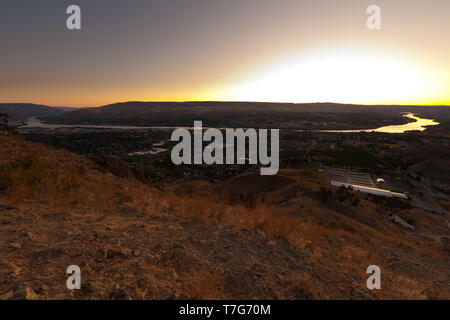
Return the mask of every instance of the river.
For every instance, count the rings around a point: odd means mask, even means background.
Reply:
[[[432,119],[425,119],[417,116],[412,113],[409,113],[402,116],[415,120],[415,121],[399,125],[386,126],[373,129],[347,130],[310,130],[308,131],[323,132],[349,133],[368,132],[393,133],[404,133],[408,131],[424,131],[429,126],[439,125],[440,123],[435,121]],[[55,124],[50,124],[44,123],[34,117],[27,119],[27,120],[25,125],[19,127],[20,129],[41,128],[46,129],[69,128],[91,128],[106,129],[129,130],[146,130],[150,129],[159,130],[173,130],[180,127],[150,126],[147,127],[143,126],[126,126],[104,125],[77,125]],[[304,130],[294,130],[297,131],[306,131]],[[186,128],[188,129],[194,129],[193,128]]]
[[[427,119],[421,118],[417,116],[412,113],[402,115],[407,118],[414,119],[415,121],[400,125],[395,125],[385,126],[373,129],[347,130],[320,130],[320,132],[331,132],[348,133],[369,132],[392,133],[404,133],[410,131],[422,131],[426,130],[427,126],[439,125],[440,123],[435,121],[432,119]]]

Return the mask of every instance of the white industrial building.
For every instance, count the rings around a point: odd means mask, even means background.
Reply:
[[[391,198],[396,197],[394,198],[408,199],[407,195],[406,194],[398,193],[387,190],[369,187],[358,185],[350,184],[337,181],[330,181],[331,185],[338,187],[342,187],[349,188],[355,191],[359,191],[359,192],[372,194],[380,196],[390,197]]]

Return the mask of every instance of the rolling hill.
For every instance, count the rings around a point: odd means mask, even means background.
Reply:
[[[345,191],[325,185],[319,174],[309,170],[281,170],[278,176],[264,177],[253,174],[240,175],[221,183],[195,182],[175,183],[162,192],[127,175],[120,177],[80,155],[26,141],[12,131],[0,131],[0,299],[448,299],[450,295],[448,284],[449,248],[448,238],[441,237],[449,232],[447,219],[418,209],[391,208],[396,215],[404,216],[413,221],[417,232],[412,232],[393,222],[381,198],[372,200],[352,191]],[[369,291],[366,287],[366,268],[374,263],[382,268],[382,290]],[[66,267],[75,264],[82,270],[82,290],[66,290]]]
[[[61,116],[64,112],[57,108],[41,105],[22,103],[0,103],[0,113],[8,113],[9,122],[12,124],[16,124],[24,121],[30,117],[56,117]]]
[[[204,126],[215,127],[300,129],[307,130],[330,130],[367,129],[398,124],[403,124],[410,121],[401,114],[412,112],[424,117],[432,118],[444,123],[450,122],[450,106],[391,106],[383,105],[379,106],[339,104],[333,103],[308,103],[304,104],[286,103],[242,102],[125,102],[92,108],[85,108],[51,107],[32,104],[8,103],[0,104],[0,112],[5,112],[9,114],[10,122],[16,124],[24,121],[29,117],[36,117],[48,123],[61,124],[106,125],[159,126],[192,126],[194,121],[202,120]]]
[[[202,120],[205,126],[216,127],[253,127],[303,129],[361,129],[374,128],[380,126],[406,123],[408,120],[401,116],[406,112],[414,112],[438,115],[443,112],[448,112],[448,107],[391,106],[364,106],[327,103],[300,104],[286,103],[243,102],[123,102],[96,108],[82,109],[63,114],[50,115],[44,120],[51,123],[74,124],[116,125],[158,126],[192,126],[195,120]]]

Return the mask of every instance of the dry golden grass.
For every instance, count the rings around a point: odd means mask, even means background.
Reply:
[[[261,205],[255,208],[250,208],[240,205],[229,205],[219,201],[215,201],[209,198],[184,198],[171,194],[162,195],[163,202],[169,209],[196,220],[204,223],[219,222],[228,222],[241,229],[256,230],[262,231],[267,238],[272,238],[277,237],[289,240],[290,235],[292,235],[299,226],[301,222],[296,218],[278,215],[273,208],[266,207]]]
[[[224,293],[224,283],[225,279],[223,275],[223,271],[218,269],[212,270],[204,267],[194,273],[183,273],[181,277],[183,283],[184,289],[185,294],[191,299],[198,300],[214,300],[225,299],[229,298]]]
[[[177,196],[173,192],[163,193],[152,187],[135,180],[125,180],[103,172],[87,159],[63,150],[56,150],[40,144],[26,142],[22,138],[0,131],[0,188],[6,195],[5,200],[18,207],[26,206],[34,202],[49,202],[68,211],[75,207],[92,213],[101,208],[102,212],[109,209],[113,210],[119,205],[125,205],[139,212],[158,212],[162,210],[170,210],[204,223],[228,222],[241,229],[259,230],[268,238],[282,238],[303,247],[318,248],[326,241],[344,239],[362,247],[372,241],[373,237],[344,222],[323,224],[318,221],[304,221],[299,218],[283,214],[276,208],[259,204],[254,209],[241,205],[232,205],[204,195],[189,197]],[[440,249],[416,246],[410,243],[400,241],[398,248],[426,255],[447,255],[448,246],[441,245]]]
[[[304,299],[315,299],[313,300],[324,298],[324,295],[320,291],[319,287],[312,277],[308,274],[296,274],[287,280],[285,284],[285,292],[291,293],[293,292],[297,295]]]
[[[366,241],[360,234],[345,224],[328,226],[322,226],[316,223],[304,223],[299,218],[285,215],[279,212],[275,208],[259,205],[255,208],[249,208],[242,205],[232,205],[203,196],[197,196],[188,198],[169,193],[162,193],[151,187],[136,181],[124,180],[100,171],[89,161],[83,157],[71,154],[63,150],[52,150],[50,157],[47,147],[37,144],[30,144],[26,143],[19,154],[12,157],[12,161],[0,163],[2,177],[1,184],[6,187],[7,198],[10,203],[20,207],[34,201],[52,202],[68,211],[74,206],[93,213],[100,207],[102,211],[115,209],[119,205],[125,205],[139,212],[159,212],[163,210],[173,211],[201,222],[206,223],[228,222],[241,229],[254,230],[260,230],[268,239],[275,238],[282,238],[294,244],[301,243],[312,249],[319,247],[327,239],[337,239],[342,238],[351,240],[361,245]]]
[[[0,188],[6,196],[5,198],[9,203],[19,207],[26,205],[31,202],[51,202],[55,205],[62,205],[68,208],[75,205],[82,208],[91,209],[98,207],[107,208],[113,208],[118,205],[130,203],[134,207],[144,210],[148,205],[148,195],[157,193],[155,189],[133,180],[125,180],[103,172],[95,164],[83,157],[61,150],[53,149],[40,144],[26,142],[19,137],[0,131],[0,149],[2,156],[0,160]]]
[[[329,212],[331,209],[309,205],[297,207],[298,215],[287,214],[282,207],[266,206],[258,203],[254,209],[239,204],[233,205],[203,193],[189,196],[177,195],[172,192],[163,193],[150,186],[134,180],[125,180],[104,172],[90,161],[81,156],[75,155],[63,150],[57,150],[38,144],[26,142],[19,137],[6,134],[0,132],[0,192],[4,195],[3,199],[19,209],[40,202],[48,203],[50,207],[72,212],[102,216],[106,212],[125,206],[139,212],[165,214],[175,213],[206,224],[217,223],[229,223],[239,229],[257,230],[268,239],[277,238],[284,239],[296,247],[310,249],[304,251],[309,253],[308,262],[319,270],[331,261],[337,261],[343,265],[334,267],[344,276],[350,271],[361,279],[366,275],[357,273],[365,271],[364,267],[380,259],[383,255],[380,243],[415,256],[423,255],[438,258],[448,258],[449,247],[448,243],[426,247],[405,237],[403,241],[392,240],[389,234],[383,234],[353,220]],[[205,269],[193,274],[183,273],[181,278],[187,294],[194,299],[226,299],[221,290],[224,280],[220,270]],[[299,296],[307,296],[314,299],[327,297],[327,293],[319,290],[311,277],[307,275],[302,275],[297,278],[292,276],[286,284],[287,292],[299,291]],[[447,296],[448,292],[426,292],[414,289],[424,285],[411,278],[391,277],[399,288],[396,295],[414,298],[441,297]],[[410,293],[403,283],[406,283],[412,288]],[[336,260],[329,260],[332,254]],[[315,191],[320,190],[311,184]]]

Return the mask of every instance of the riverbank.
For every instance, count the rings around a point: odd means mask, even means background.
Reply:
[[[385,126],[373,129],[349,130],[309,130],[307,131],[322,132],[350,133],[369,132],[392,133],[404,133],[408,131],[424,131],[429,126],[439,125],[440,123],[432,119],[421,118],[411,112],[404,115],[404,117],[415,120],[414,122],[409,122],[405,124]],[[116,130],[175,130],[181,127],[175,126],[128,126],[106,125],[87,125],[77,124],[73,125],[69,124],[52,124],[44,123],[40,120],[34,117],[27,118],[27,120],[25,125],[19,127],[19,129],[29,129],[33,128],[46,129],[75,128],[109,129]],[[194,130],[194,127],[182,127],[183,128]],[[295,130],[293,131],[302,132],[306,130]],[[221,129],[228,129],[226,128],[218,128]]]

